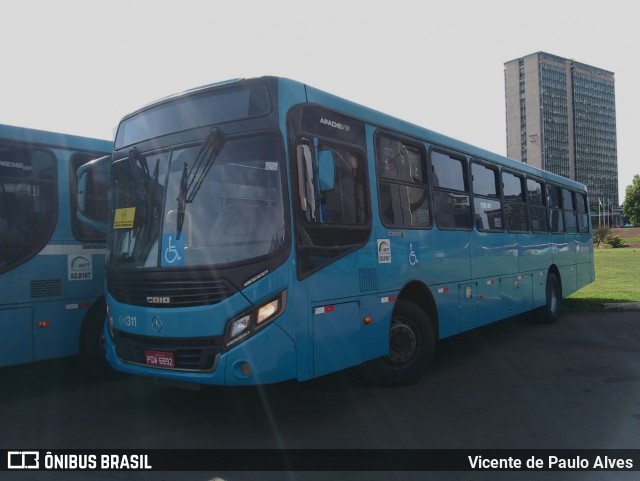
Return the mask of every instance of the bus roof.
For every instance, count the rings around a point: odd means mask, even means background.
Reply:
[[[29,144],[78,150],[97,151],[108,152],[112,150],[112,142],[108,140],[92,138],[54,132],[33,129],[22,127],[0,124],[0,139],[24,142]]]
[[[486,150],[408,122],[325,92],[305,84],[308,102],[330,106],[342,112],[383,128],[420,140],[465,154],[483,160],[487,160],[523,173],[537,176],[543,179],[586,191],[586,186],[579,182]],[[293,82],[287,79],[281,80],[285,82]]]
[[[200,86],[164,97],[148,104],[123,117],[123,120],[153,106],[178,98],[195,93],[243,82],[252,82],[258,80],[276,80],[283,88],[292,87],[303,87],[306,93],[307,102],[321,105],[325,107],[359,119],[367,123],[442,147],[451,149],[478,159],[490,161],[505,167],[563,185],[586,191],[586,186],[579,182],[486,150],[381,112],[297,81],[283,77],[264,76],[255,78],[244,78],[232,79]]]

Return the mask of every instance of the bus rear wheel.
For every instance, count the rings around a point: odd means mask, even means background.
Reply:
[[[560,308],[561,295],[559,279],[552,271],[548,273],[546,285],[546,301],[544,306],[537,311],[537,318],[538,322],[548,324],[555,323],[558,319]]]
[[[421,308],[412,302],[400,300],[396,303],[390,324],[389,337],[389,354],[383,357],[370,362],[365,367],[366,376],[377,384],[384,386],[396,386],[412,384],[425,372],[434,355],[436,343],[433,326],[429,317]]]

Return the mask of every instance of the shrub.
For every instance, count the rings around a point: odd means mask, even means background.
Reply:
[[[603,242],[607,245],[613,248],[619,248],[624,247],[626,246],[620,237],[611,234],[607,234],[604,239]]]

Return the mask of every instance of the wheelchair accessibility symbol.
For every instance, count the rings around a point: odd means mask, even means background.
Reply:
[[[177,240],[174,234],[164,234],[162,245],[163,253],[161,263],[162,266],[179,266],[184,265],[184,258],[185,246],[184,239]]]
[[[409,262],[411,266],[414,266],[419,263],[419,260],[417,254],[414,250],[414,244],[410,242],[409,257]]]

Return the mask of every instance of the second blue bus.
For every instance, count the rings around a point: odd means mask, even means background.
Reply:
[[[90,200],[86,205],[77,206],[76,170],[94,159],[111,154],[112,142],[108,141],[6,125],[0,126],[0,367],[74,355],[78,355],[84,367],[94,375],[110,372],[100,344],[106,309],[104,299],[104,259],[106,231],[93,228],[76,215],[78,208],[101,212],[102,217],[108,216],[109,175],[95,176],[95,185],[102,188],[104,201],[99,205]]]

